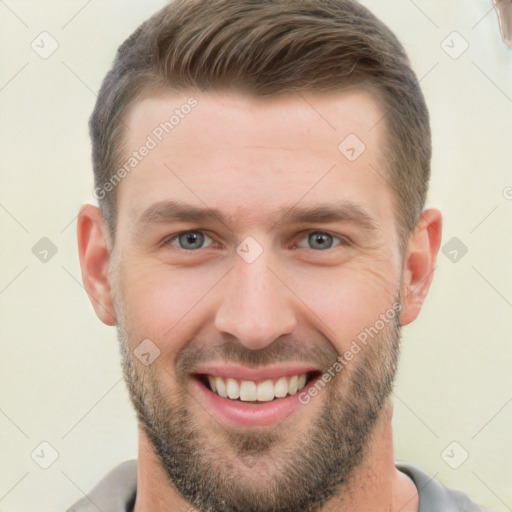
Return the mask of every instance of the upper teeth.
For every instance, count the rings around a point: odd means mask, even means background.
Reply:
[[[281,377],[275,381],[268,379],[258,383],[248,380],[237,380],[233,378],[226,378],[208,375],[208,380],[211,390],[224,398],[239,399],[242,401],[272,401],[275,397],[280,398],[295,394],[303,388],[306,384],[307,374],[303,374],[286,377]]]

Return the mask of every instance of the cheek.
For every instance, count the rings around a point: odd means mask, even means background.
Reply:
[[[162,353],[169,353],[179,349],[180,340],[187,341],[191,336],[190,332],[200,312],[202,300],[214,286],[219,278],[211,272],[200,271],[196,269],[177,269],[163,268],[160,264],[150,265],[135,265],[130,266],[130,271],[124,273],[125,278],[121,284],[123,308],[132,343],[136,345],[142,340],[147,338],[153,341],[158,346]]]
[[[394,303],[398,292],[398,271],[393,269],[387,262],[374,261],[365,264],[361,262],[346,265],[337,269],[320,269],[307,273],[303,273],[294,279],[293,289],[299,298],[309,309],[310,313],[304,312],[316,327],[321,329],[325,335],[333,344],[340,353],[346,350],[354,339],[366,328],[374,325],[379,319],[381,315],[385,315]]]

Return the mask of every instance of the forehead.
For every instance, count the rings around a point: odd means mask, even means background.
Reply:
[[[125,118],[124,165],[130,160],[134,167],[124,166],[127,171],[118,186],[119,221],[136,222],[149,206],[163,201],[178,199],[224,211],[233,220],[272,221],[272,215],[277,209],[294,205],[297,201],[314,206],[315,202],[333,202],[337,200],[348,200],[352,203],[367,202],[370,209],[374,206],[391,207],[391,193],[386,183],[384,149],[383,111],[371,95],[363,90],[351,89],[342,92],[328,93],[295,92],[271,97],[258,97],[227,91],[205,92],[163,92],[146,96],[132,105]]]

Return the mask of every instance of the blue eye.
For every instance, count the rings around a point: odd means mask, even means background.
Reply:
[[[196,250],[205,247],[205,242],[209,242],[208,245],[212,242],[212,239],[206,235],[201,231],[186,231],[168,240],[167,244],[171,244],[181,249],[188,250]]]
[[[317,250],[326,250],[331,248],[341,243],[340,238],[333,235],[327,232],[319,231],[315,231],[309,233],[305,239],[309,245],[305,247],[299,243],[299,247],[304,248],[311,248]]]

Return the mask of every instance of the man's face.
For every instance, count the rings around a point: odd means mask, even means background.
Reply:
[[[152,147],[119,185],[117,231],[112,264],[113,289],[126,378],[139,418],[171,481],[186,499],[204,510],[299,510],[307,503],[321,503],[337,492],[353,475],[367,452],[371,435],[394,378],[399,336],[396,302],[400,293],[401,261],[392,194],[385,180],[382,112],[370,96],[359,90],[328,95],[305,93],[262,99],[230,93],[164,94],[137,101],[126,118],[125,159],[144,145]],[[156,129],[193,96],[198,104],[167,133]],[[356,353],[353,342],[368,328],[373,330]],[[330,371],[334,378],[319,386],[323,373]]]

